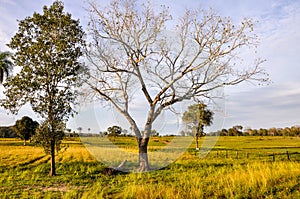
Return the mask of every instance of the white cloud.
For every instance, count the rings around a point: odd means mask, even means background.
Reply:
[[[0,126],[10,126],[15,124],[15,117],[9,114],[8,113],[8,112],[1,108],[0,111]]]
[[[300,84],[297,82],[290,82],[285,84],[276,85],[260,88],[255,89],[248,92],[240,92],[231,93],[228,97],[226,103],[228,117],[226,121],[227,126],[233,126],[231,125],[241,124],[245,126],[249,126],[257,128],[264,127],[281,126],[282,124],[287,125],[294,125],[300,122],[300,114],[299,116],[300,108],[300,90],[299,88]]]

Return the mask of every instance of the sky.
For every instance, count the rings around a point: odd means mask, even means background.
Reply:
[[[231,17],[233,21],[237,23],[245,17],[253,18],[257,22],[255,26],[255,30],[260,39],[260,44],[256,53],[267,61],[262,65],[270,75],[272,82],[268,85],[259,86],[255,83],[243,83],[239,85],[221,90],[224,96],[224,98],[218,102],[220,111],[216,114],[214,124],[211,130],[216,130],[224,128],[229,128],[235,125],[241,125],[245,127],[256,128],[286,127],[300,124],[300,47],[299,43],[300,39],[300,0],[188,0],[184,1],[180,0],[152,0],[153,3],[157,5],[163,4],[168,6],[172,15],[176,17],[182,14],[186,9],[193,8],[202,8],[206,9],[210,7],[217,11],[222,16],[227,16]],[[27,0],[0,0],[0,51],[10,50],[5,44],[9,43],[10,39],[16,32],[18,28],[17,20],[21,20],[28,16],[32,16],[33,12],[41,12],[44,5],[49,5],[54,1],[50,0],[41,0],[37,1]],[[97,132],[105,130],[109,126],[116,124],[123,126],[127,125],[123,118],[115,111],[110,107],[101,107],[99,103],[91,104],[82,103],[77,107],[78,115],[70,119],[67,126],[75,131],[79,127],[83,127],[83,132],[87,132],[88,127],[93,132]],[[183,128],[180,121],[180,115],[172,115],[166,111],[160,118],[154,127],[163,133],[173,134]],[[64,0],[66,11],[71,13],[74,19],[80,19],[82,27],[86,27],[88,20],[86,10],[83,8],[87,7],[86,1],[80,0]],[[30,110],[30,106],[23,107],[17,116],[12,114],[0,107],[0,126],[5,126],[12,125],[23,116],[27,115],[37,120],[41,120]],[[142,123],[145,117],[141,110],[145,107],[145,103],[135,104],[136,109],[135,116]],[[186,103],[178,106],[182,114],[188,104]],[[3,94],[4,88],[0,85],[0,99],[4,97]],[[105,5],[109,1],[103,0],[98,0],[99,4]]]

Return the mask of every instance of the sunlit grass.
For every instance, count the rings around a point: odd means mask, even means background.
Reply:
[[[14,139],[0,139],[0,168],[9,167],[16,167],[19,165],[23,165],[28,164],[32,161],[36,159],[42,158],[45,156],[44,152],[42,148],[38,148],[31,145],[27,146],[23,146],[22,142],[18,140]]]
[[[100,178],[84,195],[93,197],[111,195],[123,198],[261,198],[265,196],[275,197],[278,196],[286,198],[297,198],[299,191],[298,183],[300,172],[300,167],[299,163],[291,162],[266,163],[260,162],[245,165],[233,164],[226,164],[221,166],[207,165],[205,160],[198,162],[198,166],[192,163],[193,167],[184,165],[172,167],[162,170],[149,173],[143,173],[131,174],[124,176],[120,175],[115,178],[113,183],[110,183],[109,186],[103,184]]]
[[[196,151],[194,141],[190,146],[176,162],[166,160],[181,150],[183,144],[176,139],[172,146],[171,137],[151,138],[149,152],[150,166],[155,169],[160,167],[154,163],[161,161],[168,164],[162,169],[146,173],[122,173],[111,176],[102,174],[103,169],[107,166],[97,160],[97,157],[93,156],[85,145],[76,140],[65,140],[62,145],[62,149],[57,155],[57,177],[48,177],[50,167],[49,160],[49,155],[45,155],[42,148],[33,146],[23,146],[22,140],[12,139],[0,139],[0,198],[267,198],[300,198],[300,153],[299,138],[279,137],[219,137],[218,141],[208,155],[203,158],[199,158],[199,151]],[[97,152],[109,159],[112,155],[112,150],[119,150],[133,153],[129,166],[132,172],[137,166],[137,144],[135,138],[115,138],[114,143],[118,143],[117,148],[107,147],[101,147],[102,151],[96,148]],[[290,161],[287,160],[286,151],[290,152]],[[116,161],[112,166],[119,165]],[[211,142],[208,136],[206,142]],[[275,161],[272,160],[275,153]],[[123,160],[121,155],[119,161]],[[93,138],[91,141],[96,142]]]

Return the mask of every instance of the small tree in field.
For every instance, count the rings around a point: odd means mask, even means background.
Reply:
[[[26,144],[26,140],[29,140],[36,132],[36,130],[39,125],[39,123],[35,121],[34,121],[29,117],[25,116],[21,119],[16,121],[16,124],[14,125],[14,129],[19,137],[24,140],[24,147]]]
[[[191,128],[191,130],[195,132],[194,135],[196,139],[196,148],[198,151],[199,147],[198,142],[199,137],[205,136],[204,135],[204,126],[209,126],[212,124],[213,118],[213,112],[211,112],[208,108],[207,110],[207,105],[203,103],[198,103],[200,104],[195,104],[188,107],[188,110],[184,112],[182,119],[184,123],[186,123],[187,126]]]
[[[80,133],[82,132],[82,127],[78,127],[77,129],[79,134]]]
[[[164,109],[172,109],[174,104],[187,100],[200,100],[206,97],[212,98],[210,91],[226,86],[235,85],[248,80],[265,81],[265,73],[260,67],[264,60],[257,59],[252,65],[243,66],[239,63],[238,54],[244,49],[248,49],[256,46],[258,41],[253,31],[253,25],[251,19],[245,19],[238,25],[234,25],[229,18],[224,18],[217,15],[212,11],[206,11],[188,10],[179,20],[168,23],[172,18],[168,10],[163,6],[159,9],[151,6],[150,2],[139,6],[135,0],[114,0],[108,8],[102,8],[94,3],[90,3],[90,44],[87,50],[87,56],[91,66],[88,78],[86,82],[95,97],[103,101],[112,104],[127,120],[131,126],[136,136],[139,149],[139,171],[145,171],[149,169],[147,149],[153,123]],[[145,108],[148,112],[143,130],[139,129],[131,109],[132,101],[136,100],[138,96],[144,96]]]
[[[71,19],[71,14],[63,12],[64,6],[61,1],[56,1],[49,7],[43,7],[43,14],[34,13],[32,17],[27,17],[23,20],[19,21],[19,30],[10,41],[9,46],[16,51],[13,60],[17,66],[21,66],[21,71],[16,76],[8,78],[4,85],[5,89],[6,99],[2,101],[1,105],[10,110],[11,112],[16,114],[21,106],[30,103],[34,112],[44,119],[43,123],[37,132],[37,141],[44,145],[45,150],[50,152],[51,156],[51,165],[50,176],[55,175],[55,148],[59,148],[60,141],[63,137],[63,125],[74,112],[73,107],[77,94],[76,88],[79,82],[79,76],[82,71],[82,67],[78,60],[82,53],[81,49],[84,44],[83,38],[84,34],[78,20]]]
[[[107,131],[110,136],[117,136],[121,134],[122,132],[122,128],[118,126],[111,126],[113,127],[108,127]]]

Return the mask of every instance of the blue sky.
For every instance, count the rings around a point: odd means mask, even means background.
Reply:
[[[300,47],[299,43],[300,39],[300,1],[296,0],[193,0],[152,0],[157,5],[164,4],[168,6],[173,16],[177,16],[184,12],[185,9],[198,7],[206,8],[213,7],[221,16],[230,16],[236,24],[245,17],[250,17],[258,21],[255,29],[260,38],[261,42],[258,49],[258,55],[268,61],[263,64],[270,76],[273,83],[269,85],[260,86],[250,83],[244,83],[235,87],[225,88],[223,92],[225,97],[221,103],[222,112],[216,117],[215,126],[211,129],[227,128],[237,124],[247,127],[257,128],[282,127],[296,125],[300,125]],[[41,12],[43,5],[49,5],[54,1],[50,0],[41,0],[37,1],[27,0],[0,0],[0,51],[9,50],[5,45],[17,30],[17,19],[23,19],[27,16],[32,16],[34,11]],[[75,129],[80,126],[85,132],[87,128],[91,128],[93,132],[98,132],[105,129],[109,126],[118,123],[126,126],[126,122],[114,111],[109,108],[102,108],[99,104],[87,105],[83,103],[78,107],[79,115],[71,119],[68,123],[68,127]],[[78,0],[65,0],[65,9],[73,15],[73,18],[79,18],[84,26],[87,24],[87,14],[83,7],[87,6],[86,1]],[[179,116],[164,113],[156,125],[157,128],[166,133],[172,133],[173,129],[181,129],[180,125]],[[0,108],[0,126],[7,125],[13,125],[15,121],[25,115],[28,115],[38,120],[30,110],[28,105],[16,116],[10,114],[2,108]],[[143,108],[144,103],[135,104],[137,110],[135,114],[138,119],[142,122],[144,117],[138,110]],[[3,98],[3,87],[0,85],[0,97]],[[97,0],[102,4],[107,4],[106,0]],[[179,107],[183,111],[186,104]]]

